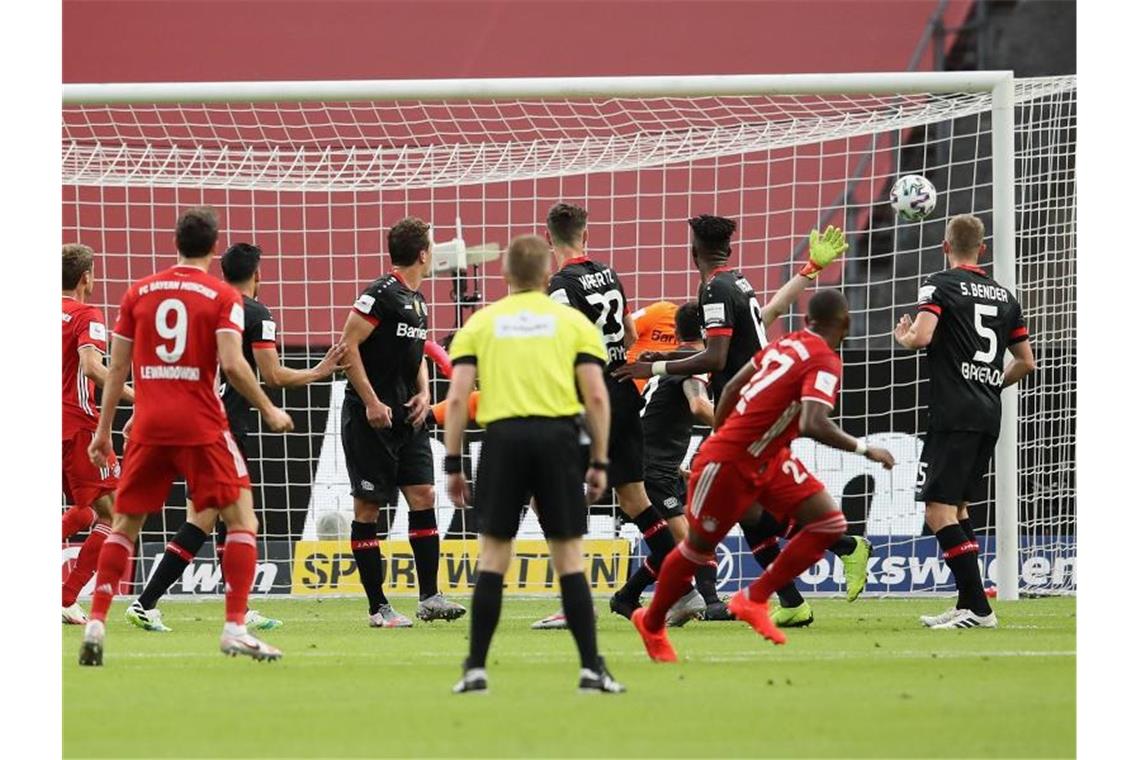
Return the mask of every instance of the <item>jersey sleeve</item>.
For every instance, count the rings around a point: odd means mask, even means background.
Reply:
[[[724,280],[714,277],[706,286],[704,293],[705,297],[702,301],[702,318],[707,337],[724,336],[731,336],[734,328],[734,312],[732,308],[732,285]]]
[[[135,322],[133,310],[137,297],[135,287],[130,287],[121,300],[117,320],[113,332],[116,335],[129,341],[133,341],[135,334]]]
[[[261,304],[251,304],[246,315],[245,328],[249,333],[250,343],[253,349],[271,349],[277,347],[276,332],[276,323],[270,310]]]
[[[604,367],[608,359],[608,355],[602,341],[601,333],[597,329],[588,319],[579,312],[573,310],[571,314],[575,328],[575,365],[588,362],[598,364]]]
[[[928,312],[936,316],[941,316],[942,310],[947,303],[942,285],[933,276],[927,278],[920,287],[918,294],[918,311]]]
[[[455,335],[451,342],[449,355],[452,365],[470,364],[477,365],[478,333],[483,320],[477,311]]]
[[[241,298],[236,291],[229,290],[220,297],[219,308],[215,332],[233,332],[239,335],[243,334],[245,327],[245,320],[244,309]]]
[[[837,400],[841,384],[842,370],[841,362],[837,356],[832,355],[814,363],[805,375],[801,387],[800,399],[816,401],[824,404],[830,409],[834,407]]]
[[[1008,339],[1008,345],[1013,345],[1029,339],[1029,332],[1023,316],[1022,308],[1017,301],[1013,301],[1011,315],[1011,327]]]
[[[564,305],[576,308],[574,284],[570,278],[555,274],[551,279],[548,288],[548,294],[555,301]]]
[[[379,289],[375,287],[370,287],[357,297],[352,307],[353,311],[373,325],[374,328],[380,324],[382,312]]]
[[[101,352],[106,352],[107,329],[100,312],[93,307],[80,312],[75,321],[74,327],[77,340],[77,348],[81,350],[88,347],[96,348]]]

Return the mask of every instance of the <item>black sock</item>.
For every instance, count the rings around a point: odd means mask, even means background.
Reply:
[[[775,519],[764,513],[762,519],[754,524],[742,524],[742,531],[755,559],[761,568],[766,568],[779,556],[780,550],[777,535],[784,529]],[[788,608],[797,607],[805,602],[795,585],[794,581],[776,591],[782,607]]]
[[[381,605],[388,602],[383,590],[384,576],[384,565],[377,537],[377,525],[373,523],[364,523],[353,520],[350,534],[352,551],[363,588],[366,592],[369,603],[369,615],[375,614]]]
[[[642,593],[655,581],[656,575],[650,568],[648,558],[630,577],[624,585],[617,591],[615,595],[634,602],[638,602]]]
[[[988,615],[992,611],[985,595],[978,563],[978,552],[976,544],[970,540],[960,525],[952,524],[940,530],[935,534],[943,554],[943,558],[953,574],[958,591],[957,608],[962,609],[968,608],[978,615]]]
[[[201,529],[191,523],[184,523],[167,546],[157,567],[151,576],[138,601],[144,609],[149,610],[154,608],[159,600],[180,576],[206,540],[207,536]]]
[[[434,509],[409,511],[409,540],[414,556],[418,583],[419,597],[422,601],[438,593],[438,574],[440,558],[440,542]]]
[[[716,581],[717,575],[717,567],[707,564],[701,564],[696,570],[694,576],[696,588],[704,600],[706,604],[716,603],[720,601],[717,591]]]
[[[480,570],[477,574],[471,604],[470,616],[471,620],[468,658],[465,664],[466,668],[484,668],[489,647],[500,617],[503,592],[503,575]]]
[[[832,553],[838,556],[846,556],[854,552],[857,546],[857,540],[852,536],[844,535],[828,548]]]
[[[227,535],[227,528],[224,522],[218,521],[215,527],[215,551],[221,585],[223,589],[225,581],[224,576],[224,565],[223,560],[225,548],[225,543]]]
[[[676,544],[666,522],[659,514],[654,507],[651,505],[632,520],[639,529],[649,549],[649,556],[646,561],[650,563],[653,568],[660,568],[666,557]]]
[[[961,527],[970,541],[976,542],[976,535],[970,519],[971,518],[967,517],[958,521],[959,526]]]
[[[585,668],[596,669],[598,657],[596,638],[596,624],[593,602],[589,585],[583,572],[560,576],[562,605],[567,624],[575,640],[580,656],[581,666]]]

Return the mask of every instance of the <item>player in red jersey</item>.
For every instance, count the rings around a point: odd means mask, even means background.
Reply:
[[[257,566],[256,523],[248,471],[230,431],[216,383],[219,363],[230,383],[260,411],[269,430],[285,433],[293,428],[292,419],[268,399],[242,353],[243,311],[241,296],[235,289],[208,273],[218,239],[217,219],[210,208],[193,208],[180,215],[175,236],[179,257],[177,265],[133,283],[122,299],[114,336],[100,422],[88,450],[92,463],[105,467],[111,455],[110,422],[129,370],[134,378],[136,399],[132,428],[116,499],[112,530],[101,551],[91,612],[79,658],[81,665],[101,665],[107,612],[146,516],[161,510],[174,479],[184,478],[194,497],[194,510],[217,510],[229,529],[222,570],[226,579],[226,619],[221,638],[221,652],[260,660],[281,658],[281,652],[248,634],[244,624],[247,600]]]
[[[102,359],[106,349],[106,326],[101,311],[86,302],[94,288],[93,249],[81,244],[67,244],[62,250],[62,484],[71,507],[62,515],[62,541],[81,531],[91,529],[72,570],[63,584],[62,603],[62,622],[69,624],[84,624],[88,619],[77,601],[78,594],[94,573],[100,550],[110,530],[114,492],[120,467],[112,451],[104,467],[95,467],[88,458],[87,450],[99,419],[95,398],[95,386],[103,387],[108,373]],[[133,402],[133,390],[124,386],[123,398]]]
[[[653,661],[676,661],[676,655],[663,629],[667,610],[686,591],[697,568],[714,558],[715,547],[734,525],[761,505],[778,519],[794,518],[802,528],[754,583],[734,596],[727,605],[736,618],[747,621],[759,634],[780,645],[786,638],[769,617],[767,599],[822,557],[825,550],[846,532],[846,519],[821,484],[790,451],[791,442],[801,435],[838,449],[861,454],[889,469],[895,464],[890,452],[849,436],[827,417],[839,394],[842,363],[836,351],[848,331],[850,321],[846,301],[838,291],[826,290],[816,293],[808,304],[807,329],[791,333],[758,353],[727,383],[716,408],[715,431],[696,454],[688,486],[688,537],[667,557],[658,576],[657,591],[649,608],[636,611],[631,619]]]

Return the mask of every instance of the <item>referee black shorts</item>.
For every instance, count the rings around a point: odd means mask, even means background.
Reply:
[[[643,405],[643,399],[632,381],[618,381],[607,375],[606,383],[610,398],[611,418],[608,452],[610,463],[607,481],[612,488],[626,484],[644,481],[644,444],[640,413]]]
[[[683,516],[687,493],[686,484],[676,469],[670,474],[647,468],[645,479],[645,489],[652,505],[664,518],[669,519]]]
[[[584,490],[584,471],[579,440],[580,429],[576,419],[530,417],[501,420],[489,424],[486,428],[475,481],[474,506],[480,534],[506,540],[516,537],[523,508],[534,496],[537,516],[546,539],[579,538],[587,532],[587,507]]]
[[[342,408],[341,440],[353,496],[364,501],[384,506],[397,504],[399,486],[435,484],[434,466],[429,436],[426,426],[416,429],[405,423],[397,423],[394,427],[383,429],[373,428],[369,423],[363,406],[346,400]]]
[[[984,501],[987,495],[986,482],[997,439],[990,434],[978,431],[929,431],[925,438],[919,466],[916,487],[916,500],[922,502],[935,502],[953,505]]]

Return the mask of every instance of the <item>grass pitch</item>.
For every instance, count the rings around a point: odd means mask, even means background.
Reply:
[[[422,624],[406,630],[368,629],[362,600],[256,600],[254,607],[287,623],[264,637],[285,651],[283,662],[261,663],[224,657],[217,651],[222,602],[166,602],[163,613],[174,633],[154,634],[133,628],[121,618],[126,605],[121,599],[112,608],[104,668],[81,668],[76,664],[82,629],[68,626],[63,637],[64,757],[360,757],[369,756],[598,757],[643,756],[915,757],[930,756],[1071,757],[1075,755],[1076,603],[1070,598],[998,603],[999,630],[929,631],[919,627],[917,615],[942,610],[946,599],[864,600],[811,600],[817,621],[809,628],[790,631],[788,645],[774,648],[741,623],[693,623],[670,634],[683,662],[670,666],[650,663],[633,628],[598,601],[600,648],[614,674],[630,691],[621,696],[577,695],[577,657],[568,631],[530,631],[529,622],[554,610],[556,602],[507,598],[489,661],[490,695],[454,697],[449,692],[466,652],[467,622]],[[413,600],[396,599],[397,610],[414,613]]]

